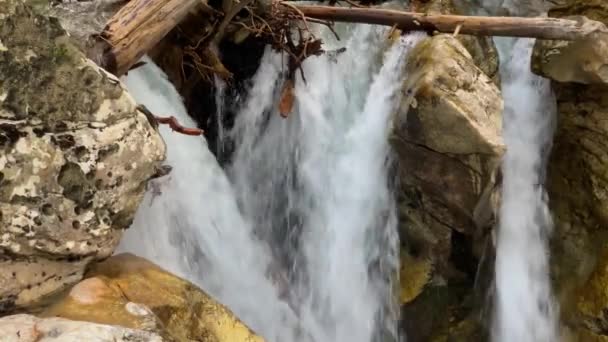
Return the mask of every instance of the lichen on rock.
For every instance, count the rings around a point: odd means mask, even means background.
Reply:
[[[19,284],[8,288],[0,286],[0,301],[18,296],[17,306],[27,305],[36,298],[34,294],[21,299],[20,292],[36,288],[38,281],[19,274],[27,271],[27,265],[56,265],[56,261],[64,260],[66,269],[79,265],[71,274],[81,274],[88,261],[109,256],[113,251],[124,229],[128,228],[143,195],[146,182],[153,175],[165,156],[164,142],[145,116],[136,109],[136,104],[119,81],[89,60],[72,44],[57,21],[38,14],[19,0],[9,0],[0,2],[0,127],[0,257],[0,284],[13,278],[9,268],[21,264],[14,271],[20,280]],[[78,277],[65,277],[53,286],[40,285],[40,297],[66,284],[76,281]]]

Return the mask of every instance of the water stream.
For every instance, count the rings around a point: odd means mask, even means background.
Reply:
[[[328,51],[346,46],[347,51],[338,55],[332,53],[307,59],[303,66],[306,80],[297,79],[295,108],[288,119],[282,119],[276,110],[285,68],[283,56],[267,50],[245,100],[240,103],[234,129],[227,133],[235,142],[235,151],[230,164],[223,171],[203,139],[180,135],[160,127],[168,147],[167,163],[174,168],[170,175],[152,183],[133,225],[122,240],[120,249],[143,256],[196,283],[229,307],[246,323],[269,341],[362,342],[397,340],[394,296],[391,291],[391,282],[398,265],[395,206],[388,173],[391,163],[387,136],[390,130],[391,116],[398,102],[407,52],[423,35],[415,34],[404,37],[387,49],[386,30],[366,25],[338,25],[337,29],[343,41],[338,43],[326,29],[318,28]],[[184,126],[193,126],[176,91],[153,62],[130,72],[125,81],[135,99],[159,115],[175,115]]]
[[[549,262],[548,239],[552,229],[551,215],[547,206],[547,196],[544,186],[547,161],[551,148],[556,114],[556,101],[550,87],[550,81],[532,74],[530,66],[530,58],[534,41],[529,39],[509,39],[501,38],[496,40],[500,52],[502,85],[502,90],[505,104],[503,132],[507,150],[503,163],[502,201],[498,233],[496,259],[496,295],[493,340],[499,342],[558,342],[557,325],[557,307],[552,298],[549,276]]]

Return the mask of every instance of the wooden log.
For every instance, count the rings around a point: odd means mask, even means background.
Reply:
[[[90,51],[89,56],[105,69],[118,76],[122,75],[147,52],[151,49],[191,11],[199,4],[201,4],[201,0],[131,0],[110,19],[100,35],[96,44]]]
[[[552,40],[575,40],[584,38],[595,32],[600,32],[608,34],[608,29],[602,24],[583,17],[568,19],[545,18],[539,17],[532,18],[512,17],[492,17],[426,14],[375,8],[357,8],[322,6],[299,5],[295,2],[289,2],[290,6],[285,6],[286,11],[295,6],[306,17],[329,21],[373,24],[389,26],[395,26],[404,31],[420,31],[448,33],[452,33],[458,30],[459,34],[491,36],[525,37]]]

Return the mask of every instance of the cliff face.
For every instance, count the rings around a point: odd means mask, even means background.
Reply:
[[[552,247],[552,272],[555,288],[562,307],[562,319],[573,341],[607,341],[605,311],[608,306],[606,275],[606,252],[608,217],[607,174],[608,168],[607,141],[608,127],[605,122],[608,117],[608,81],[606,77],[608,57],[608,35],[599,33],[587,40],[572,43],[562,42],[540,42],[536,44],[533,60],[534,72],[554,80],[553,85],[558,101],[558,124],[553,151],[548,170],[551,205],[555,220],[555,229]],[[579,1],[569,0],[563,5],[555,7],[549,12],[549,16],[562,17],[583,15],[608,25],[608,4],[604,1]]]

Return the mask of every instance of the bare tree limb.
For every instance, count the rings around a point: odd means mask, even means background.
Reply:
[[[344,22],[361,23],[394,26],[404,31],[420,31],[450,33],[458,32],[459,34],[492,36],[526,37],[553,40],[574,40],[581,39],[598,32],[608,35],[608,29],[601,23],[589,20],[584,17],[573,17],[569,19],[544,18],[500,17],[465,16],[453,15],[437,15],[373,8],[352,8],[340,7],[299,5],[293,2],[283,3],[288,11],[290,7],[298,7],[298,12],[307,17],[337,22]]]

